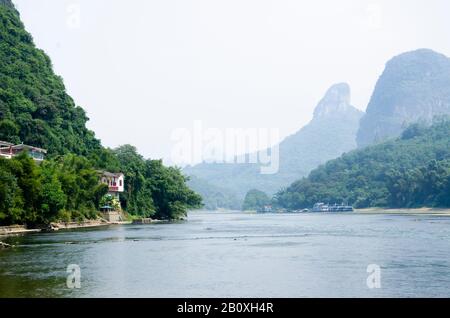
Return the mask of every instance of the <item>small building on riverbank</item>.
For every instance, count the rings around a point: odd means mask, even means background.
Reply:
[[[99,171],[100,177],[102,183],[108,185],[108,194],[109,194],[115,198],[119,199],[119,194],[123,192],[124,192],[124,174],[122,173],[113,173],[106,171]]]
[[[120,198],[120,193],[124,193],[124,186],[125,178],[123,173],[113,173],[106,171],[98,171],[100,178],[100,182],[108,186],[108,193],[106,199],[107,204],[101,207],[101,211],[103,216],[107,221],[112,222],[118,222],[123,221],[122,211],[121,207]]]
[[[14,145],[14,144],[3,141],[0,141],[0,157],[6,159],[11,159],[16,156],[26,151],[28,155],[38,163],[40,163],[44,160],[47,153],[47,150],[40,148],[23,144]]]
[[[112,223],[117,223],[125,221],[121,211],[117,211],[112,207],[107,205],[105,206],[100,207],[100,210],[104,219],[109,222]]]
[[[12,157],[11,150],[11,146],[12,148],[13,144],[6,142],[0,140],[0,158],[9,159],[13,158]]]

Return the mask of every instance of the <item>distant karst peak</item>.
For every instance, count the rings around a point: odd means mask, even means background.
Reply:
[[[358,147],[363,147],[399,136],[407,126],[418,121],[427,123],[431,123],[435,117],[450,115],[450,60],[447,56],[429,49],[420,49],[403,53],[394,57],[387,62],[384,70],[378,80],[367,108],[366,115],[362,118],[357,138]]]
[[[319,118],[324,117],[332,113],[341,112],[347,111],[349,107],[351,107],[350,103],[351,97],[351,93],[350,86],[346,83],[339,83],[330,87],[315,109],[314,114],[314,118]]]

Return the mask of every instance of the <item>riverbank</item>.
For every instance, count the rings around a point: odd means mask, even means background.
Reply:
[[[354,213],[371,215],[370,214],[400,215],[418,215],[439,216],[450,216],[450,209],[428,208],[404,209],[394,209],[372,208],[368,208],[364,209],[355,209]]]
[[[21,225],[14,225],[10,226],[0,226],[0,237],[2,236],[6,236],[23,234],[40,232],[42,230],[40,229],[29,229],[25,226]]]
[[[132,224],[139,225],[148,224],[161,223],[161,221],[159,220],[154,220],[150,218],[137,218],[139,219],[134,219],[132,222]]]
[[[122,225],[131,224],[131,221],[115,222],[108,222],[104,220],[87,220],[89,221],[77,222],[64,222],[52,223],[47,227],[28,229],[25,225],[2,226],[0,228],[0,237],[5,236],[9,236],[29,234],[34,233],[45,232],[49,232],[63,230],[67,230],[87,228],[92,228],[109,226],[114,225]]]
[[[108,221],[102,219],[98,220],[91,220],[80,222],[67,222],[51,223],[49,227],[47,228],[42,229],[42,231],[52,231],[67,230],[85,228],[91,228],[109,226],[113,225],[117,225],[132,224],[130,223],[132,222],[128,221],[108,222]]]

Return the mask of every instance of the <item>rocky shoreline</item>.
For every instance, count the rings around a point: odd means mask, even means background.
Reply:
[[[0,238],[4,237],[37,233],[47,233],[56,232],[62,230],[70,230],[88,228],[93,228],[110,226],[117,225],[127,225],[131,224],[138,225],[151,224],[167,222],[167,221],[160,220],[148,218],[134,219],[136,220],[130,221],[110,222],[104,219],[100,218],[96,220],[89,220],[81,222],[55,222],[48,225],[30,229],[23,225],[0,226]],[[0,241],[0,250],[6,249],[15,247],[11,245]]]
[[[66,222],[52,223],[47,226],[33,229],[29,229],[25,226],[21,225],[5,226],[0,226],[0,238],[4,237],[36,233],[47,232],[54,232],[62,230],[68,230],[88,228],[93,228],[109,226],[116,225],[124,225],[133,223],[129,221],[117,222],[109,222],[105,220],[99,219],[101,220],[92,220],[80,222]],[[0,241],[0,250],[8,249],[14,247],[14,246]]]
[[[0,250],[3,249],[12,248],[13,246],[9,244],[1,242],[0,243]]]
[[[152,224],[159,223],[163,223],[168,221],[154,219],[148,218],[141,218],[139,219],[134,219],[132,222],[132,224],[137,225]]]
[[[53,232],[61,230],[65,230],[85,228],[101,227],[106,226],[123,224],[127,224],[130,222],[108,222],[104,220],[88,220],[90,221],[76,222],[66,222],[52,223],[46,227],[42,229],[41,230],[41,231],[46,232]]]
[[[25,226],[21,225],[15,225],[11,226],[0,226],[0,236],[6,236],[22,234],[31,233],[36,233],[41,231],[41,229],[29,229]]]
[[[53,232],[61,230],[66,230],[86,228],[102,227],[107,226],[116,225],[131,224],[131,222],[108,222],[104,220],[88,220],[90,221],[76,222],[66,222],[52,223],[46,226],[30,229],[25,226],[21,225],[6,226],[0,227],[0,237],[5,236],[21,235],[26,234],[44,232]]]

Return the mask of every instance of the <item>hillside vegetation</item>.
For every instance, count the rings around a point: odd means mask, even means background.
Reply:
[[[431,127],[414,124],[405,130],[400,138],[345,154],[338,159],[330,161],[311,172],[309,176],[294,183],[286,189],[281,191],[275,196],[274,200],[279,206],[294,209],[311,207],[315,203],[320,202],[339,203],[343,202],[353,204],[358,208],[373,207],[400,207],[409,208],[426,206],[443,207],[450,207],[450,122],[447,118],[437,119]]]
[[[24,143],[47,149],[51,155],[58,154],[74,153],[80,155],[87,155],[94,150],[98,150],[101,146],[99,141],[95,138],[94,133],[86,128],[87,117],[85,111],[74,103],[73,99],[66,93],[62,79],[53,72],[50,58],[41,50],[35,48],[31,35],[25,30],[17,12],[13,8],[0,3],[0,139],[14,143]]]
[[[74,103],[73,99],[67,94],[62,79],[53,72],[50,58],[42,51],[36,48],[30,34],[26,32],[17,12],[10,0],[0,0],[0,140],[17,144],[22,143],[48,149],[48,158],[39,166],[25,154],[10,160],[0,159],[0,224],[43,224],[60,220],[77,220],[96,217],[100,201],[107,190],[106,186],[100,185],[97,170],[108,170],[112,172],[123,172],[125,176],[125,192],[121,194],[121,201],[126,212],[138,216],[165,219],[174,219],[184,216],[188,208],[198,208],[201,203],[201,197],[188,188],[186,184],[187,180],[178,169],[164,166],[160,160],[148,160],[139,155],[133,146],[126,145],[113,150],[104,148],[92,132],[86,128],[87,117],[85,111]]]

